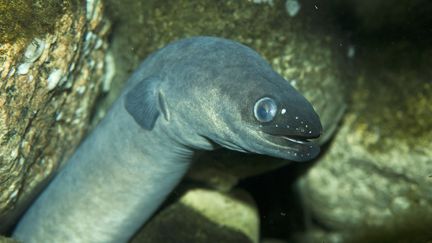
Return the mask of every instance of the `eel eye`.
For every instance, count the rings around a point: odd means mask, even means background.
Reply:
[[[276,114],[277,110],[277,106],[275,101],[271,98],[267,97],[263,97],[256,102],[254,106],[254,115],[256,119],[260,122],[269,122],[273,120]]]

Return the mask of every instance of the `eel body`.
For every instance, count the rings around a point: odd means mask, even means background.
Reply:
[[[264,154],[294,161],[305,161],[313,159],[319,152],[319,147],[307,139],[319,137],[322,129],[319,118],[310,103],[272,69],[268,63],[253,50],[237,42],[215,37],[194,37],[172,43],[150,55],[131,76],[120,96],[105,117],[80,146],[65,166],[24,214],[13,233],[13,237],[24,242],[126,242],[149,218],[186,173],[195,150],[211,150],[220,147],[251,153]]]

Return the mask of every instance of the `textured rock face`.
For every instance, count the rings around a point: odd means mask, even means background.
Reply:
[[[175,202],[166,208],[151,221],[147,223],[145,228],[137,234],[131,242],[134,243],[147,243],[162,242],[166,243],[189,242],[199,243],[214,242],[239,243],[259,243],[259,216],[253,201],[246,192],[238,190],[228,193],[223,193],[212,190],[196,188],[190,189]]]
[[[318,234],[319,239],[327,238],[331,242],[351,240],[357,242],[423,242],[432,239],[430,228],[432,224],[432,142],[432,84],[430,80],[432,73],[430,68],[432,49],[427,46],[408,44],[404,42],[395,42],[390,47],[381,47],[379,53],[373,51],[377,48],[364,48],[356,63],[358,70],[352,92],[352,103],[340,131],[322,160],[300,182],[304,199],[313,214],[321,223],[334,230],[335,234],[331,238],[329,234]]]
[[[26,204],[26,200],[58,169],[61,161],[67,158],[74,149],[87,129],[91,110],[100,91],[102,82],[108,82],[111,78],[105,64],[106,38],[109,26],[102,16],[102,5],[100,1],[90,1],[86,3],[63,0],[65,1],[45,2],[38,5],[36,1],[29,5],[37,14],[29,28],[36,28],[36,31],[29,30],[20,34],[11,33],[1,40],[0,47],[0,172],[0,230],[4,230]],[[19,30],[24,31],[26,27],[20,22],[24,18],[20,3],[25,1],[16,1],[16,5],[0,6],[7,14],[1,16],[2,31],[6,30],[5,24],[16,26],[9,31]],[[51,14],[52,8],[63,10],[49,20],[41,18],[46,10],[46,15]],[[19,12],[16,22],[6,23],[11,12]],[[42,29],[48,23],[50,28]]]

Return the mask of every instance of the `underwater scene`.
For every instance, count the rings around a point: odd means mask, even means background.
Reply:
[[[227,0],[223,1],[201,0],[158,1],[154,0],[13,0],[0,0],[0,242],[117,242],[150,243],[356,243],[364,242],[432,243],[432,2],[425,0]]]

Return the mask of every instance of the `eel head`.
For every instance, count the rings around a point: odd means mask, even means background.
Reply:
[[[262,154],[277,157],[294,161],[307,161],[316,157],[320,153],[320,148],[313,140],[321,135],[322,131],[322,126],[319,117],[310,103],[284,79],[276,73],[258,74],[252,72],[243,79],[246,83],[242,83],[241,88],[236,89],[233,87],[224,90],[226,100],[221,102],[221,107],[228,106],[228,104],[237,104],[235,107],[228,110],[218,112],[226,115],[219,119],[223,119],[226,126],[224,130],[217,133],[224,135],[211,138],[223,147],[240,151]]]

